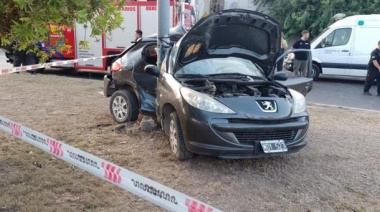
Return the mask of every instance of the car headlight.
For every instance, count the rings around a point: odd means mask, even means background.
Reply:
[[[180,90],[182,96],[188,104],[198,109],[214,113],[232,114],[237,113],[226,106],[216,100],[205,94],[200,93],[189,88],[185,87],[181,87]]]
[[[296,113],[301,113],[306,112],[307,108],[306,104],[306,100],[304,96],[300,93],[292,89],[288,89],[291,94],[293,98],[293,113],[298,114]]]

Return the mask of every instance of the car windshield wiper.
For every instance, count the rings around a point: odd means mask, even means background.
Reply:
[[[207,78],[207,77],[206,75],[196,74],[175,74],[175,77],[178,78]]]
[[[213,74],[205,75],[211,77],[225,78],[238,79],[247,78],[249,77],[253,79],[259,79],[264,80],[264,78],[259,76],[248,75],[239,73],[225,73],[221,74]]]

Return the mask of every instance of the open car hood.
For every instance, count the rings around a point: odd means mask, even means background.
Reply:
[[[280,49],[281,35],[281,31],[280,24],[275,20],[264,14],[249,10],[235,9],[231,9],[212,14],[198,21],[185,35],[179,42],[179,54],[174,73],[184,66],[195,61],[210,58],[239,57],[248,59],[257,64],[266,72],[267,77],[275,65],[275,61],[278,55]]]

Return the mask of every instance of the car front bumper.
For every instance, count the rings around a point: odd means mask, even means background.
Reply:
[[[206,112],[187,106],[183,109],[186,115],[181,117],[181,123],[187,149],[192,152],[198,154],[216,156],[223,158],[255,158],[279,155],[296,152],[305,146],[308,143],[306,137],[309,124],[308,113],[301,114],[282,120],[258,120],[248,119],[244,117],[239,117],[235,115],[226,115],[214,114]],[[289,151],[282,153],[264,153],[260,141],[267,141],[270,140],[284,140]]]

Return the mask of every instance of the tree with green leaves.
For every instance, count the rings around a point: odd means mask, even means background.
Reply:
[[[289,35],[299,34],[302,30],[307,29],[310,31],[312,36],[315,36],[322,32],[324,28],[325,28],[335,21],[333,18],[335,14],[342,13],[346,14],[347,16],[359,14],[373,14],[379,12],[380,0],[268,0],[270,11],[270,15],[277,19],[283,25],[285,33]]]
[[[63,25],[68,26],[73,26],[74,22],[83,23],[89,22],[92,28],[92,32],[91,36],[99,35],[113,30],[120,26],[123,20],[121,12],[126,0],[1,0],[0,9],[0,29],[1,47],[13,43],[18,42],[17,49],[22,50],[26,49],[28,46],[36,44],[39,41],[47,40],[50,30],[49,24]],[[32,50],[40,56],[42,61],[47,60],[47,55],[39,51],[37,47]]]

